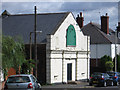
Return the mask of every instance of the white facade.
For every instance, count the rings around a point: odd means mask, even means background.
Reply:
[[[54,34],[55,35],[48,35],[47,37],[46,54],[47,52],[46,59],[46,71],[47,83],[56,83],[67,82],[68,80],[68,65],[69,63],[72,67],[71,74],[72,79],[71,77],[72,82],[73,81],[82,79],[86,79],[89,78],[89,74],[90,70],[89,62],[90,52],[89,54],[90,49],[89,44],[90,46],[90,38],[86,36],[84,36],[76,22],[72,14],[70,13],[63,22],[58,29]],[[73,25],[75,29],[76,35],[76,46],[74,47],[67,47],[66,44],[66,32],[69,25]]]
[[[100,58],[104,56],[104,55],[108,55],[108,56],[112,57],[112,60],[115,56],[115,44],[91,44],[90,47],[91,54],[90,55],[91,59]],[[117,54],[119,54],[120,53],[119,48],[120,47],[117,43],[116,48],[117,46]]]

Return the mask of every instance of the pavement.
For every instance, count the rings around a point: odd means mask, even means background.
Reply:
[[[68,82],[67,84],[58,84],[44,85],[43,84],[42,89],[51,88],[94,88],[94,86],[89,86],[89,83],[84,81],[70,81],[72,82]]]
[[[4,84],[6,82],[0,82],[0,90],[3,90]]]
[[[4,90],[2,89],[3,87],[2,82],[0,82],[0,90]]]
[[[2,83],[0,81],[0,90],[2,89]]]

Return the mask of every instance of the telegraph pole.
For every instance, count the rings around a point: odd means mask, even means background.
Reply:
[[[36,6],[34,7],[35,11],[34,14],[35,12],[35,17],[34,15],[35,19],[34,30],[34,43],[35,47],[34,45],[35,49],[35,75],[37,79],[37,49],[36,36],[36,22],[37,18],[36,20],[37,12],[36,14],[37,11]]]
[[[115,29],[115,72],[117,72],[117,45],[116,47],[117,41],[117,33]]]

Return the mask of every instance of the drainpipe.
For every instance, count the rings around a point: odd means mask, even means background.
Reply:
[[[89,81],[88,72],[88,35],[87,38],[87,83]]]
[[[75,75],[76,77],[75,76],[76,80],[77,82],[77,68],[78,64],[77,66],[78,62],[78,50],[76,53],[76,73]]]
[[[98,67],[98,45],[96,43],[96,67]]]
[[[62,83],[64,83],[64,49],[62,52]]]

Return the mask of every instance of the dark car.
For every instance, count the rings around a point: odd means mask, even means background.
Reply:
[[[38,82],[36,78],[31,74],[20,74],[18,75],[13,75],[9,76],[6,82],[5,83],[4,90],[41,90],[41,86]]]
[[[89,81],[89,85],[97,84],[99,86],[104,86],[105,87],[109,85],[113,86],[113,79],[106,73],[104,73],[96,72],[92,74]]]
[[[112,72],[107,72],[107,74],[113,78],[113,82],[115,86],[116,84],[116,86],[120,84],[120,73],[118,72],[110,71]]]

